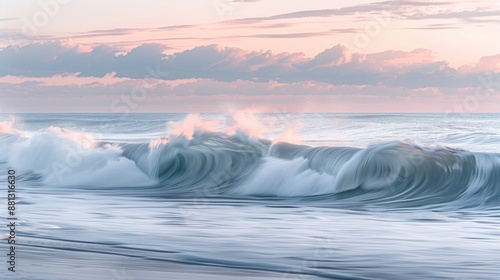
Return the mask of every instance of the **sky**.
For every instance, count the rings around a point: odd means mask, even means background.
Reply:
[[[228,108],[270,112],[406,112],[467,113],[500,112],[500,1],[431,1],[233,0],[134,1],[60,0],[0,0],[0,113],[41,112],[98,112],[117,113],[140,112],[220,112]]]

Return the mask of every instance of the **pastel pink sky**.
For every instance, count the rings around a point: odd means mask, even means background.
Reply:
[[[183,112],[221,111],[226,107],[251,108],[262,111],[389,112],[453,112],[457,113],[500,112],[500,1],[337,1],[317,0],[303,1],[281,0],[260,0],[110,1],[84,0],[0,1],[0,112]]]

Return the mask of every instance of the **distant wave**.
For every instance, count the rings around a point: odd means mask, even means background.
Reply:
[[[392,142],[370,146],[364,149],[347,147],[314,147],[284,143],[278,143],[250,137],[238,131],[233,134],[214,132],[195,131],[190,139],[182,135],[170,137],[156,142],[137,144],[130,143],[114,144],[97,141],[81,133],[52,127],[28,137],[11,129],[0,134],[0,161],[17,169],[23,179],[36,184],[54,186],[72,186],[86,188],[101,188],[119,191],[128,188],[140,194],[170,197],[193,194],[204,196],[239,196],[259,198],[274,197],[313,198],[324,201],[365,202],[393,205],[404,207],[436,205],[445,205],[459,208],[500,206],[500,154],[477,153],[443,147],[422,147],[410,142]]]

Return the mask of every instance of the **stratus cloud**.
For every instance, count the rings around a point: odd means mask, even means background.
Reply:
[[[177,112],[224,111],[226,106],[240,108],[253,107],[263,111],[295,111],[312,112],[316,111],[347,112],[441,112],[454,111],[454,104],[461,104],[469,96],[475,96],[474,88],[468,88],[449,90],[441,88],[425,88],[411,89],[390,87],[378,85],[370,86],[336,85],[311,81],[295,83],[290,83],[242,81],[226,82],[211,80],[197,80],[173,86],[170,81],[160,80],[147,89],[145,97],[139,100],[133,99],[132,94],[134,88],[143,86],[144,82],[138,79],[131,79],[110,84],[95,83],[84,86],[78,84],[56,86],[38,82],[30,82],[28,77],[26,82],[16,84],[0,82],[0,110],[4,112],[108,112],[112,113],[160,111]],[[486,101],[479,104],[478,110],[495,112],[500,108],[500,95],[491,94]]]
[[[416,49],[412,51],[389,51],[368,54],[354,53],[342,45],[338,45],[326,50],[311,58],[299,53],[273,53],[269,51],[248,51],[237,48],[227,48],[216,45],[202,46],[169,55],[165,55],[166,47],[156,44],[145,44],[137,47],[126,53],[101,44],[90,51],[84,52],[79,47],[53,43],[36,43],[20,47],[7,47],[0,51],[0,76],[20,76],[43,77],[66,74],[76,74],[82,77],[102,77],[113,72],[118,77],[138,79],[149,77],[171,80],[182,79],[210,79],[227,82],[241,80],[262,82],[275,81],[286,83],[309,81],[323,82],[334,85],[382,85],[412,88],[427,87],[472,87],[477,85],[477,76],[485,72],[498,74],[498,56],[486,57],[480,60],[478,64],[467,68],[454,68],[444,61],[437,61],[430,50]]]

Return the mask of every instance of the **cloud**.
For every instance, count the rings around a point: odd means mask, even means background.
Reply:
[[[470,6],[465,6],[466,2],[462,3],[439,1],[403,1],[384,1],[345,7],[334,9],[308,10],[294,12],[264,17],[246,18],[235,20],[232,22],[240,22],[255,23],[263,21],[271,21],[287,19],[321,18],[330,17],[355,16],[359,18],[369,19],[378,14],[389,15],[400,20],[412,20],[414,21],[438,19],[455,19],[465,23],[481,21],[480,18],[486,18],[491,21],[491,17],[496,17],[500,16],[500,10],[484,4],[480,3],[471,9]]]
[[[3,21],[13,21],[20,20],[20,18],[0,18],[0,22]]]
[[[48,77],[56,75],[75,74],[81,77],[102,77],[114,72],[116,77],[139,79],[153,75],[155,71],[163,73],[158,78],[167,80],[188,79],[210,79],[226,82],[241,80],[260,82],[276,81],[286,83],[294,83],[308,81],[322,82],[334,85],[381,85],[410,88],[429,87],[456,87],[475,86],[479,74],[486,72],[499,72],[499,56],[483,57],[476,65],[454,68],[444,61],[436,61],[432,51],[425,49],[416,49],[412,51],[388,51],[368,54],[354,53],[344,46],[340,45],[327,49],[311,58],[299,53],[273,53],[269,51],[249,51],[238,48],[222,47],[218,45],[201,46],[168,55],[164,54],[168,48],[158,44],[143,44],[125,53],[117,49],[102,45],[97,46],[89,51],[82,51],[78,46],[53,43],[35,43],[20,47],[11,46],[0,50],[0,76],[17,76]]]
[[[105,45],[100,45],[95,47],[89,52],[81,52],[79,46],[67,46],[58,42],[51,42],[47,43],[35,43],[20,47],[10,46],[5,48],[0,51],[0,61],[2,61],[0,68],[0,76],[10,75],[19,76],[45,77],[59,74],[74,73],[80,73],[81,76],[93,76],[100,77],[113,72],[117,72],[119,76],[135,78],[143,78],[147,73],[145,69],[150,66],[160,63],[164,56],[162,53],[165,49],[164,46],[156,44],[144,44],[133,49],[124,55],[120,55],[118,50]]]
[[[439,19],[458,19],[465,22],[474,21],[474,19],[485,17],[495,17],[500,16],[500,10],[483,10],[477,9],[479,10],[457,11],[449,11],[430,14],[416,14],[407,16],[406,18],[412,20],[418,20]]]
[[[345,7],[336,9],[308,10],[282,14],[265,17],[250,18],[235,20],[238,21],[249,21],[253,22],[270,20],[289,19],[295,19],[317,17],[349,16],[365,14],[366,15],[373,15],[373,13],[389,12],[394,13],[405,9],[419,7],[434,7],[451,5],[449,2],[428,2],[406,1],[381,1],[383,2],[378,2]]]
[[[238,108],[257,108],[261,111],[293,111],[312,112],[316,111],[333,112],[445,112],[454,109],[454,104],[461,104],[468,97],[474,96],[474,88],[463,88],[452,90],[432,87],[411,89],[374,85],[365,86],[345,85],[333,85],[326,83],[310,81],[291,83],[241,81],[225,82],[208,79],[195,80],[175,85],[168,81],[159,81],[149,84],[145,91],[144,98],[134,99],[132,93],[136,87],[142,88],[146,82],[139,80],[119,80],[112,84],[62,85],[49,85],[43,82],[31,82],[27,77],[25,82],[15,84],[0,82],[0,109],[4,112],[104,112],[112,113],[135,112],[213,112],[225,111],[226,106]],[[478,110],[489,111],[497,111],[500,106],[500,94],[490,96],[486,102],[480,102]]]
[[[500,73],[500,54],[498,54],[498,55],[482,57],[476,65],[467,65],[460,67],[460,70],[464,72],[471,73]]]
[[[357,29],[347,28],[339,28],[337,29],[331,29],[327,31],[310,32],[292,33],[269,34],[255,34],[243,36],[238,36],[238,35],[227,37],[228,38],[282,38],[286,39],[287,38],[307,38],[314,37],[331,36],[336,34],[347,33],[355,33],[361,31]]]
[[[0,35],[22,43],[35,40],[49,41],[54,40],[72,39],[91,44],[98,42],[113,42],[131,47],[146,42],[168,42],[172,48],[181,45],[180,49],[190,46],[196,46],[201,41],[209,43],[216,43],[232,41],[247,41],[252,38],[265,39],[288,39],[296,42],[300,39],[316,38],[346,34],[357,34],[365,32],[363,22],[372,25],[381,24],[383,29],[392,30],[425,30],[444,31],[457,28],[486,26],[494,30],[496,23],[500,22],[500,9],[484,1],[478,1],[473,3],[465,1],[382,1],[338,8],[311,10],[305,10],[262,17],[244,18],[210,23],[178,25],[155,27],[116,28],[105,30],[93,30],[85,32],[70,32],[46,34],[41,33],[36,36],[26,36],[17,28],[9,30],[0,30]],[[220,0],[221,3],[227,3],[240,4],[235,1]],[[325,3],[324,7],[334,7],[339,6]],[[302,28],[303,24],[307,24],[307,29]],[[391,27],[385,25],[392,21]],[[256,6],[266,4],[262,2]],[[334,24],[338,28],[331,28]]]

